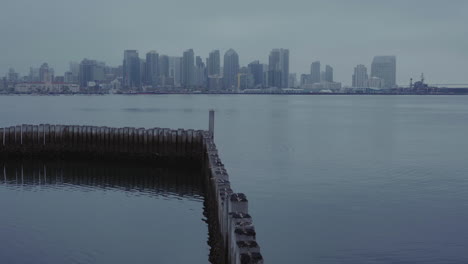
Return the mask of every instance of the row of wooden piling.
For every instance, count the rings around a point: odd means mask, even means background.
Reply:
[[[63,155],[70,154],[97,155],[102,158],[120,155],[140,158],[144,157],[154,160],[160,158],[164,160],[191,160],[205,162],[200,166],[206,169],[205,178],[208,203],[212,205],[213,213],[216,217],[215,221],[223,249],[225,253],[220,262],[231,264],[258,264],[264,262],[259,246],[256,240],[256,233],[252,218],[248,212],[248,201],[245,195],[241,193],[235,193],[231,188],[228,174],[220,158],[213,139],[214,131],[214,111],[210,111],[209,131],[159,128],[150,129],[125,127],[118,128],[87,126],[53,125],[46,124],[36,125],[24,125],[0,128],[0,155],[32,155],[37,154],[41,156],[49,154]]]
[[[100,154],[130,154],[165,157],[198,157],[202,155],[203,148],[202,141],[202,130],[190,130],[181,129],[173,130],[165,128],[150,128],[152,129],[126,127],[122,128],[118,128],[91,126],[57,125],[42,124],[40,125],[25,125],[0,128],[0,153],[15,154],[21,153],[25,154],[38,153],[77,153]]]
[[[204,147],[208,186],[209,187],[207,196],[215,205],[217,221],[223,242],[225,252],[224,263],[235,264],[257,264],[264,263],[263,257],[260,252],[260,248],[256,240],[256,233],[252,218],[248,212],[248,201],[245,195],[241,193],[235,193],[231,188],[228,174],[220,158],[211,132],[207,131],[203,134]]]

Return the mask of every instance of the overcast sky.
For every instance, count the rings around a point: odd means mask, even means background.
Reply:
[[[335,68],[335,79],[349,85],[354,66],[362,63],[369,68],[374,55],[397,55],[397,78],[399,84],[408,84],[410,76],[417,77],[424,72],[429,83],[468,83],[468,0],[391,0],[386,1],[374,0],[319,0],[234,0],[230,1],[214,0],[74,0],[0,0],[0,75],[4,75],[11,66],[24,75],[31,66],[39,67],[42,62],[48,62],[56,71],[56,75],[62,75],[68,68],[69,61],[80,61],[84,58],[101,60],[110,65],[117,65],[122,63],[124,49],[138,49],[141,58],[149,50],[156,50],[161,54],[180,56],[185,49],[194,48],[195,54],[206,58],[210,50],[220,49],[222,54],[231,47],[237,51],[242,65],[257,59],[267,64],[269,51],[273,48],[290,48],[290,72],[309,73],[311,61],[320,60],[323,66],[328,64]]]

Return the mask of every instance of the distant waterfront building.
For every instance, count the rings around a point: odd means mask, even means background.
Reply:
[[[130,89],[135,88],[141,88],[141,65],[139,56],[136,50],[124,50],[123,73],[123,84],[124,88]]]
[[[235,89],[237,86],[237,76],[239,72],[239,57],[237,53],[237,52],[232,49],[229,49],[224,55],[224,62],[223,73],[224,85],[225,89]]]
[[[291,88],[297,87],[297,78],[296,73],[291,73],[289,74],[288,87]]]
[[[368,78],[367,69],[364,65],[360,64],[361,65],[357,65],[354,69],[354,73],[352,77],[352,87],[360,88],[367,87],[368,83],[367,82]]]
[[[19,74],[12,68],[10,68],[8,73],[7,76],[8,82],[10,82],[14,83],[18,82],[19,78]]]
[[[207,87],[209,91],[218,91],[222,89],[224,85],[223,81],[223,77],[219,75],[210,75],[212,76],[208,76],[208,82]]]
[[[206,87],[206,79],[207,81],[206,74],[207,72],[205,63],[202,60],[200,56],[197,56],[195,62],[195,85],[199,87]]]
[[[330,65],[326,65],[325,69],[324,80],[324,81],[329,82],[334,82],[333,73],[333,69]]]
[[[311,64],[311,72],[310,76],[309,83],[320,83],[321,79],[321,70],[320,61],[316,61]]]
[[[262,64],[263,66],[263,80],[262,87],[264,88],[268,87],[269,77],[269,65],[267,64]]]
[[[169,76],[173,79],[174,85],[174,86],[178,87],[181,86],[181,72],[182,58],[180,57],[169,57]]]
[[[73,82],[76,83],[78,82],[79,71],[79,67],[80,63],[78,62],[70,62],[69,65],[69,72],[71,72],[73,77]]]
[[[170,62],[169,63],[170,57],[166,55],[160,55],[159,58],[159,84],[164,85],[170,85],[170,81],[166,81],[166,79],[171,77],[170,74],[169,66]]]
[[[146,75],[145,79],[148,85],[152,85],[154,87],[158,85],[159,83],[159,75],[160,77],[159,68],[159,54],[155,51],[151,51],[146,54]]]
[[[74,83],[74,77],[72,72],[68,71],[66,73],[65,71],[64,78],[64,82],[67,83]]]
[[[54,81],[54,83],[65,83],[64,78],[64,76],[55,76]]]
[[[207,72],[208,76],[213,75],[221,75],[221,71],[220,66],[221,68],[220,59],[220,51],[218,50],[214,50],[209,53],[209,56],[207,60]]]
[[[264,69],[263,64],[259,64],[261,63],[257,60],[248,64],[248,66],[249,70],[252,75],[253,79],[253,85],[255,88],[262,87],[264,82]]]
[[[269,59],[269,71],[268,75],[269,81],[269,86],[271,87],[284,88],[288,88],[289,76],[289,49],[274,49],[270,52]]]
[[[30,67],[29,77],[29,81],[32,82],[40,82],[40,79],[39,68]]]
[[[311,75],[309,74],[301,74],[300,79],[300,85],[301,87],[305,85],[310,83]]]
[[[386,87],[385,82],[386,81],[381,78],[376,77],[372,77],[368,79],[366,83],[366,87],[371,88],[384,88]]]
[[[396,86],[396,56],[375,56],[372,63],[371,68],[371,77],[376,77],[380,78],[384,80],[385,84],[384,88],[391,88]]]
[[[80,88],[81,87],[86,87],[88,86],[88,82],[90,82],[94,81],[93,73],[96,62],[92,60],[84,59],[79,65],[79,78],[78,76]]]
[[[309,90],[315,92],[328,92],[326,91],[335,92],[341,90],[342,86],[342,84],[338,82],[322,82],[318,83],[308,83],[301,85],[301,88],[307,90]]]
[[[181,70],[182,75],[181,82],[182,86],[186,87],[190,87],[195,85],[195,76],[194,72],[195,68],[195,61],[193,48],[188,50],[184,51],[182,59],[182,72]]]
[[[54,71],[53,69],[49,67],[48,63],[43,63],[39,69],[39,72],[40,82],[50,83],[53,82],[54,76]]]
[[[0,91],[6,89],[8,85],[7,84],[7,78],[5,77],[1,78],[0,79]]]
[[[237,84],[237,89],[240,90],[251,89],[253,86],[253,77],[248,67],[243,67],[239,69]]]
[[[143,85],[147,85],[146,72],[146,60],[144,59],[140,59],[140,79],[142,87]]]
[[[97,61],[93,60],[84,59],[79,65],[79,83],[80,87],[87,87],[89,82],[98,82],[103,81],[105,80],[104,67],[104,63],[98,63]]]
[[[14,88],[15,92],[20,93],[29,93],[33,92],[46,93],[75,93],[79,92],[79,85],[77,84],[70,84],[59,82],[61,83],[50,82],[46,83],[40,82],[27,82],[23,83],[18,83]]]

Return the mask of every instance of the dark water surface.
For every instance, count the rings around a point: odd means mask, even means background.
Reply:
[[[246,193],[250,201],[249,208],[256,224],[258,240],[267,263],[468,263],[468,96],[284,96],[163,95],[159,96],[62,96],[52,97],[0,96],[0,126],[26,123],[88,124],[92,125],[207,129],[208,109],[216,109],[215,139],[235,190]],[[155,263],[206,263],[209,249],[206,243],[208,229],[202,221],[202,201],[193,198],[127,191],[121,188],[81,187],[53,188],[36,185],[27,187],[1,183],[0,188],[0,208],[3,221],[0,230],[0,255],[12,256],[11,251],[33,257],[48,251],[56,252],[51,262],[67,257],[78,263],[128,262],[142,263],[149,259]]]
[[[189,263],[193,261],[200,263],[206,263],[209,248],[206,243],[207,239],[207,226],[202,222],[203,214],[203,191],[199,181],[200,175],[189,170],[152,168],[138,164],[118,164],[114,163],[100,164],[92,162],[46,162],[26,160],[0,162],[1,175],[0,180],[0,201],[1,215],[0,236],[0,263]],[[174,255],[169,252],[184,251],[191,254]]]

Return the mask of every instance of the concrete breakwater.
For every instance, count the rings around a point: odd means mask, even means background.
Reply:
[[[232,264],[243,263],[264,263],[256,238],[256,234],[252,219],[248,211],[248,201],[245,195],[241,193],[235,193],[230,186],[229,176],[220,158],[214,140],[214,111],[210,111],[209,130],[193,130],[157,128],[148,129],[140,128],[118,128],[87,126],[59,125],[21,125],[4,128],[0,128],[0,156],[4,158],[31,157],[39,157],[44,160],[51,157],[68,158],[91,158],[95,160],[114,160],[133,159],[166,165],[174,165],[178,166],[195,165],[203,169],[203,184],[206,191],[206,203],[209,210],[209,230],[216,230],[215,239],[219,248],[219,254],[211,260],[217,263],[227,263]]]

